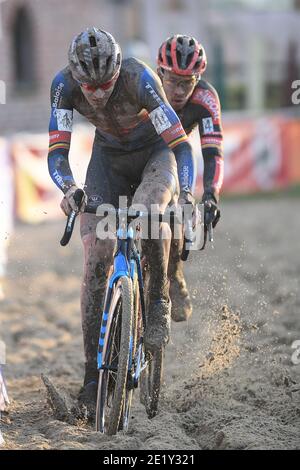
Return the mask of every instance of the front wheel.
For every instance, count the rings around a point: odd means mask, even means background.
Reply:
[[[116,434],[121,427],[120,423],[126,392],[132,326],[133,310],[133,301],[132,282],[130,278],[123,276],[116,283],[109,308],[107,328],[104,341],[103,354],[103,360],[104,368],[99,371],[99,379],[97,399],[96,418],[96,430],[111,435]]]
[[[124,400],[122,413],[120,422],[119,429],[123,429],[124,431],[128,431],[131,408],[132,404],[133,394],[135,387],[134,379],[135,369],[135,358],[137,350],[139,344],[140,334],[140,325],[139,327],[140,319],[140,301],[137,272],[136,271],[132,282],[133,288],[133,314],[132,329],[130,343],[130,352],[128,368],[128,377]]]

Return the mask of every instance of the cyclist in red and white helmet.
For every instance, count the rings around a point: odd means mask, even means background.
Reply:
[[[220,214],[218,206],[219,195],[223,180],[223,139],[221,121],[221,112],[220,103],[217,91],[206,81],[202,78],[207,66],[207,60],[205,51],[202,45],[193,37],[185,35],[173,35],[162,43],[158,51],[157,64],[157,70],[162,82],[168,100],[180,119],[188,136],[198,125],[204,163],[203,186],[204,190],[202,200],[205,205],[205,219],[207,223],[217,223]],[[183,273],[183,267],[180,259],[181,243],[177,240],[173,240],[170,252],[169,266],[170,294],[172,302],[172,320],[177,321],[186,320],[192,314],[192,306]]]

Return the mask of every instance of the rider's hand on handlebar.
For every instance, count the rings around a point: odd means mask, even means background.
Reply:
[[[181,207],[182,207],[187,204],[191,204],[192,206],[191,220],[184,219],[187,224],[188,221],[188,227],[185,227],[185,235],[187,239],[191,239],[194,237],[195,233],[194,234],[195,229],[198,225],[200,223],[201,217],[198,207],[195,202],[195,199],[191,193],[186,191],[182,191],[179,196],[178,203]]]
[[[85,211],[84,210],[87,202],[87,197],[85,193],[82,201],[80,206],[79,208],[74,199],[74,197],[75,192],[79,189],[76,185],[72,185],[66,193],[64,197],[61,202],[60,206],[62,210],[66,216],[70,215],[71,211],[75,211],[76,213]]]
[[[186,204],[191,204],[194,206],[195,204],[195,200],[191,192],[187,191],[181,191],[179,196],[178,203],[181,207],[185,205]]]
[[[207,226],[211,224],[212,224],[213,228],[215,227],[218,222],[220,218],[220,210],[219,210],[217,202],[215,198],[212,194],[206,194],[204,193],[202,200],[204,204],[204,222]]]
[[[184,243],[181,255],[181,260],[186,261],[188,257],[189,251],[192,245],[196,242],[197,238],[197,228],[200,224],[201,220],[201,216],[198,207],[195,202],[195,199],[190,191],[181,191],[179,196],[178,203],[183,209],[183,217],[184,225],[183,223],[184,239]],[[186,207],[187,211],[184,211],[184,206],[189,206],[191,207]],[[188,241],[188,246],[185,245]]]

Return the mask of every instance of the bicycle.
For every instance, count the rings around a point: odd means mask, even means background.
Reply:
[[[101,324],[97,359],[99,374],[96,415],[96,430],[111,435],[122,429],[127,430],[128,428],[133,391],[138,387],[141,376],[143,381],[142,398],[149,418],[153,418],[157,413],[163,366],[163,349],[158,350],[151,353],[145,350],[143,335],[147,323],[145,285],[147,290],[149,273],[136,242],[133,229],[127,224],[137,218],[146,217],[151,223],[151,215],[140,212],[130,216],[127,209],[118,209],[117,247],[114,255],[113,270],[108,279]],[[68,218],[64,234],[60,245],[65,246],[71,238],[76,217],[76,212],[72,211]],[[164,214],[157,214],[157,222],[168,221],[175,221],[175,216],[173,212],[168,215]],[[77,190],[74,196],[75,201],[79,207],[83,194],[83,190]],[[96,208],[86,206],[85,212],[96,213]]]
[[[143,336],[147,323],[147,307],[149,302],[148,293],[149,271],[141,254],[141,242],[135,238],[133,228],[127,224],[135,219],[146,217],[151,223],[151,215],[140,212],[130,215],[127,209],[118,209],[117,247],[113,259],[113,269],[108,279],[101,324],[97,359],[99,374],[96,413],[96,431],[112,435],[119,431],[128,429],[133,392],[141,381],[141,389],[140,398],[145,407],[148,417],[152,418],[157,414],[163,371],[164,348],[151,352],[146,350],[144,345]],[[68,217],[64,235],[60,245],[65,246],[70,240],[73,231],[76,215],[73,210]],[[157,222],[165,221],[183,223],[177,219],[175,212],[156,214]],[[79,207],[83,196],[83,190],[77,190],[74,197],[76,203]],[[86,206],[85,212],[96,213],[97,208]],[[188,256],[189,250],[184,248],[181,259],[186,260]],[[209,237],[212,242],[212,228],[209,227]],[[189,240],[185,237],[184,247]],[[204,233],[206,242],[207,226]]]

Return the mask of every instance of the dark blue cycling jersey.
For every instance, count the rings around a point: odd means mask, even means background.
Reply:
[[[159,79],[146,64],[134,58],[123,60],[120,73],[112,93],[105,106],[93,106],[86,98],[80,86],[74,79],[68,66],[60,72],[54,78],[51,89],[51,114],[49,130],[50,141],[49,146],[48,164],[51,177],[56,184],[64,193],[75,183],[69,163],[68,156],[71,138],[74,108],[96,126],[98,139],[103,147],[119,150],[123,152],[135,151],[156,143],[162,138],[173,151],[176,157],[180,186],[181,190],[191,190],[194,174],[194,167],[191,149],[187,136],[177,115],[168,102]]]

